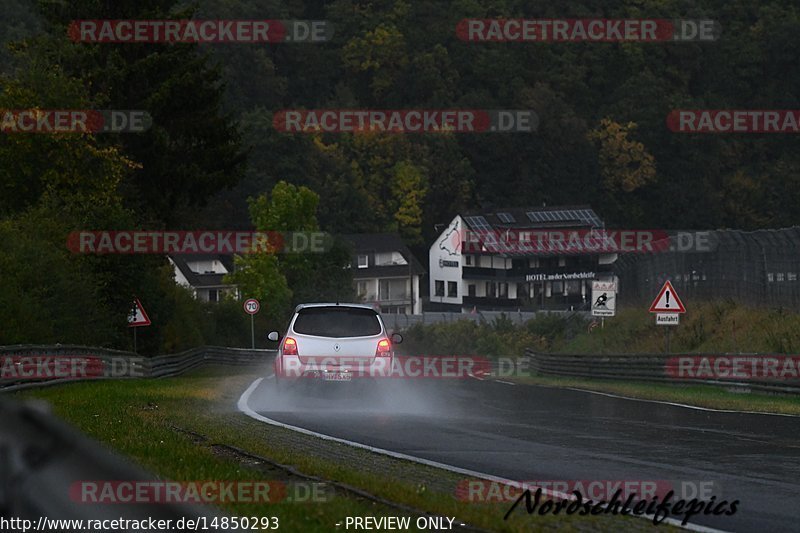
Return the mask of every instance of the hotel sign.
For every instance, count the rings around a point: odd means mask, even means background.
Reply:
[[[440,258],[439,261],[440,267],[459,267],[459,263],[458,261],[446,260]]]
[[[572,272],[574,273],[538,274],[528,274],[525,278],[526,281],[557,281],[580,280],[593,280],[595,277],[595,272]]]

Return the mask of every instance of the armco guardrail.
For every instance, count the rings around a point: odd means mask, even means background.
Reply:
[[[206,365],[246,365],[267,364],[270,356],[275,354],[276,350],[257,350],[207,346],[195,348],[175,354],[147,357],[124,351],[68,345],[17,345],[0,347],[0,392],[55,384],[87,379],[110,379],[155,378],[176,376],[198,367]]]
[[[733,370],[737,361],[742,362],[745,374],[754,364],[761,370],[764,358],[787,359],[791,357],[771,354],[614,354],[589,355],[573,354],[545,354],[526,349],[526,357],[530,360],[529,369],[541,375],[593,378],[626,381],[647,381],[683,385],[703,384],[761,391],[800,394],[800,378],[790,370],[784,377],[768,379],[762,376],[750,377]],[[686,367],[681,367],[682,361],[690,365],[691,372],[687,372]],[[719,367],[715,368],[716,360],[726,364]],[[708,363],[704,366],[698,365],[703,361]],[[793,357],[794,365],[799,359]],[[781,369],[780,365],[772,368]],[[686,358],[692,358],[687,363]]]

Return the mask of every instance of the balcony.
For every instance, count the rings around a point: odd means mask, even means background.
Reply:
[[[515,280],[524,281],[525,275],[535,270],[530,268],[518,269],[500,269],[484,267],[464,266],[462,272],[462,279],[485,279],[490,280],[505,279],[515,281]]]

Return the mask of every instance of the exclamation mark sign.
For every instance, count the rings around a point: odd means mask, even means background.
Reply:
[[[670,306],[670,302],[669,304],[670,298],[670,292],[668,289],[665,293],[666,298],[666,302],[665,307],[669,308]]]

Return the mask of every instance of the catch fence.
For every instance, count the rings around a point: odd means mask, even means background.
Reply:
[[[676,237],[670,237],[670,251],[621,255],[615,263],[615,272],[619,280],[619,305],[638,306],[649,304],[665,281],[669,279],[683,301],[733,300],[745,306],[800,307],[800,226],[785,229],[752,231],[722,230],[708,232],[708,241],[688,251],[679,251],[681,246]]]

